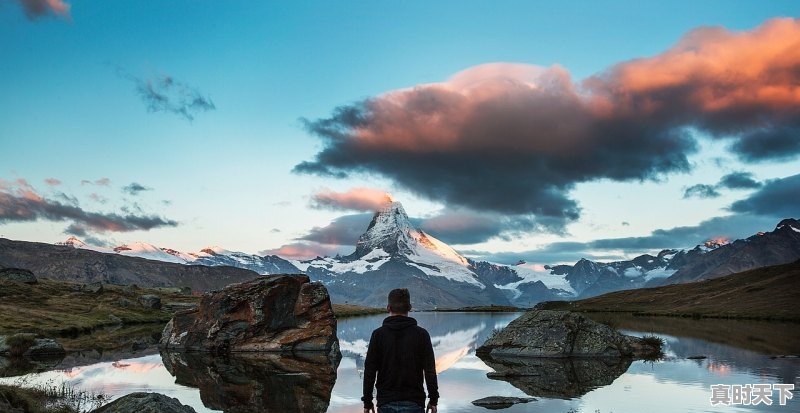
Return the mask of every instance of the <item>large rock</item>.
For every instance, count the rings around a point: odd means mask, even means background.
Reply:
[[[480,355],[522,357],[630,357],[638,355],[645,350],[641,339],[621,334],[607,325],[596,322],[581,314],[565,311],[541,310],[532,310],[512,321],[506,328],[489,338],[476,352]]]
[[[36,284],[38,281],[34,274],[30,271],[25,269],[13,268],[2,268],[0,271],[0,279],[1,279],[29,284]]]
[[[182,405],[178,399],[168,397],[164,395],[156,393],[147,393],[139,392],[137,393],[131,393],[93,411],[93,413],[197,413],[194,409],[188,406]]]
[[[231,285],[220,291],[204,294],[197,309],[178,312],[165,327],[160,344],[169,349],[218,353],[239,352],[281,352],[316,351],[339,356],[339,344],[336,335],[336,321],[326,288],[320,283],[310,283],[308,277],[303,275],[280,275],[259,278],[249,282]]]

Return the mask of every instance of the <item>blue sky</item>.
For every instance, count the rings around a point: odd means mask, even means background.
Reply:
[[[448,80],[453,74],[489,62],[507,62],[564,67],[576,82],[633,58],[654,56],[672,47],[685,33],[700,26],[721,26],[731,31],[752,30],[773,17],[797,17],[797,2],[680,2],[339,2],[69,1],[69,15],[26,16],[21,6],[28,1],[0,1],[0,177],[9,183],[22,178],[42,197],[76,203],[82,210],[107,214],[159,216],[176,224],[132,231],[89,231],[88,236],[116,244],[140,240],[187,251],[211,245],[252,252],[279,248],[343,215],[342,211],[311,207],[311,196],[325,187],[338,192],[361,186],[390,191],[414,217],[426,218],[462,206],[421,194],[397,179],[375,170],[341,179],[291,172],[298,163],[311,160],[326,144],[304,128],[301,118],[312,120],[330,117],[334,108],[394,90]],[[568,192],[582,208],[581,215],[560,231],[527,230],[457,246],[461,249],[491,253],[532,251],[554,242],[646,236],[654,230],[695,225],[715,217],[731,215],[726,208],[755,190],[723,191],[714,199],[682,198],[685,188],[698,183],[713,183],[728,172],[747,171],[758,181],[787,177],[800,173],[796,157],[745,164],[730,152],[724,142],[700,139],[700,151],[690,154],[690,171],[662,173],[656,181],[598,179],[579,183]],[[216,109],[194,113],[194,120],[166,111],[149,111],[135,82],[171,78],[212,102]],[[62,240],[71,219],[36,218],[0,220],[0,236],[48,243]],[[149,189],[132,196],[121,189],[134,181]],[[110,185],[80,184],[108,177]],[[625,255],[628,251],[605,251],[595,255]],[[45,185],[46,178],[59,179],[60,186]]]

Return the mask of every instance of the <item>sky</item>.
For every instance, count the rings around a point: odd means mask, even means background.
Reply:
[[[782,218],[800,217],[800,45],[800,7],[795,1],[551,2],[332,2],[0,0],[0,237],[52,243],[72,235],[94,244],[115,245],[139,241],[190,252],[215,244],[231,250],[299,258],[352,252],[355,240],[390,193],[423,229],[470,257],[502,262],[563,263],[583,258],[614,260],[667,248],[686,248],[715,237],[738,238],[773,229]]]

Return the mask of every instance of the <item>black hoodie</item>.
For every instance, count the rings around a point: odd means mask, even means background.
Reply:
[[[363,400],[365,408],[373,407],[372,396],[373,384],[377,389],[377,402],[378,406],[395,401],[412,401],[424,407],[426,395],[423,389],[423,377],[426,382],[431,405],[436,405],[439,397],[434,354],[429,334],[425,329],[418,326],[416,320],[406,316],[396,315],[385,318],[381,327],[373,331],[369,344],[364,369]]]

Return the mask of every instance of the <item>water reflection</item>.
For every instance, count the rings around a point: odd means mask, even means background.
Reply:
[[[639,413],[772,411],[777,412],[800,411],[800,393],[786,406],[753,407],[709,406],[710,384],[795,383],[799,387],[800,359],[782,358],[770,359],[771,354],[800,354],[797,325],[710,320],[692,320],[661,318],[619,321],[617,327],[626,332],[640,335],[654,333],[666,340],[666,359],[660,362],[589,360],[480,360],[474,351],[495,329],[507,325],[517,314],[437,313],[413,313],[413,317],[430,332],[437,358],[441,398],[440,411],[450,413],[475,413],[488,411],[470,402],[487,396],[536,397],[538,401],[501,410],[507,413],[536,411],[562,413],[572,410],[587,412]],[[213,358],[206,355],[171,353],[146,355],[107,352],[99,359],[68,356],[55,370],[24,376],[30,384],[64,382],[91,391],[100,391],[115,397],[138,391],[154,391],[176,398],[200,412],[300,412],[361,413],[361,389],[363,362],[371,332],[382,323],[383,315],[339,320],[338,331],[344,356],[338,365],[312,358],[290,358],[272,355]],[[14,382],[19,378],[0,378],[0,383]],[[701,360],[686,359],[696,355],[708,356]],[[81,360],[88,360],[90,365],[74,366]]]
[[[529,396],[565,399],[569,399],[581,396],[596,388],[608,385],[627,371],[631,364],[632,359],[608,358],[514,358],[484,356],[480,358],[495,371],[487,373],[487,378],[506,381]]]
[[[186,353],[162,352],[163,365],[176,379],[175,384],[198,388],[203,405],[211,409],[234,413],[255,412],[298,412],[319,413],[327,411],[336,377],[337,360],[331,360],[326,355],[310,353],[292,356],[277,354],[239,354],[227,356],[213,356],[202,353]]]

